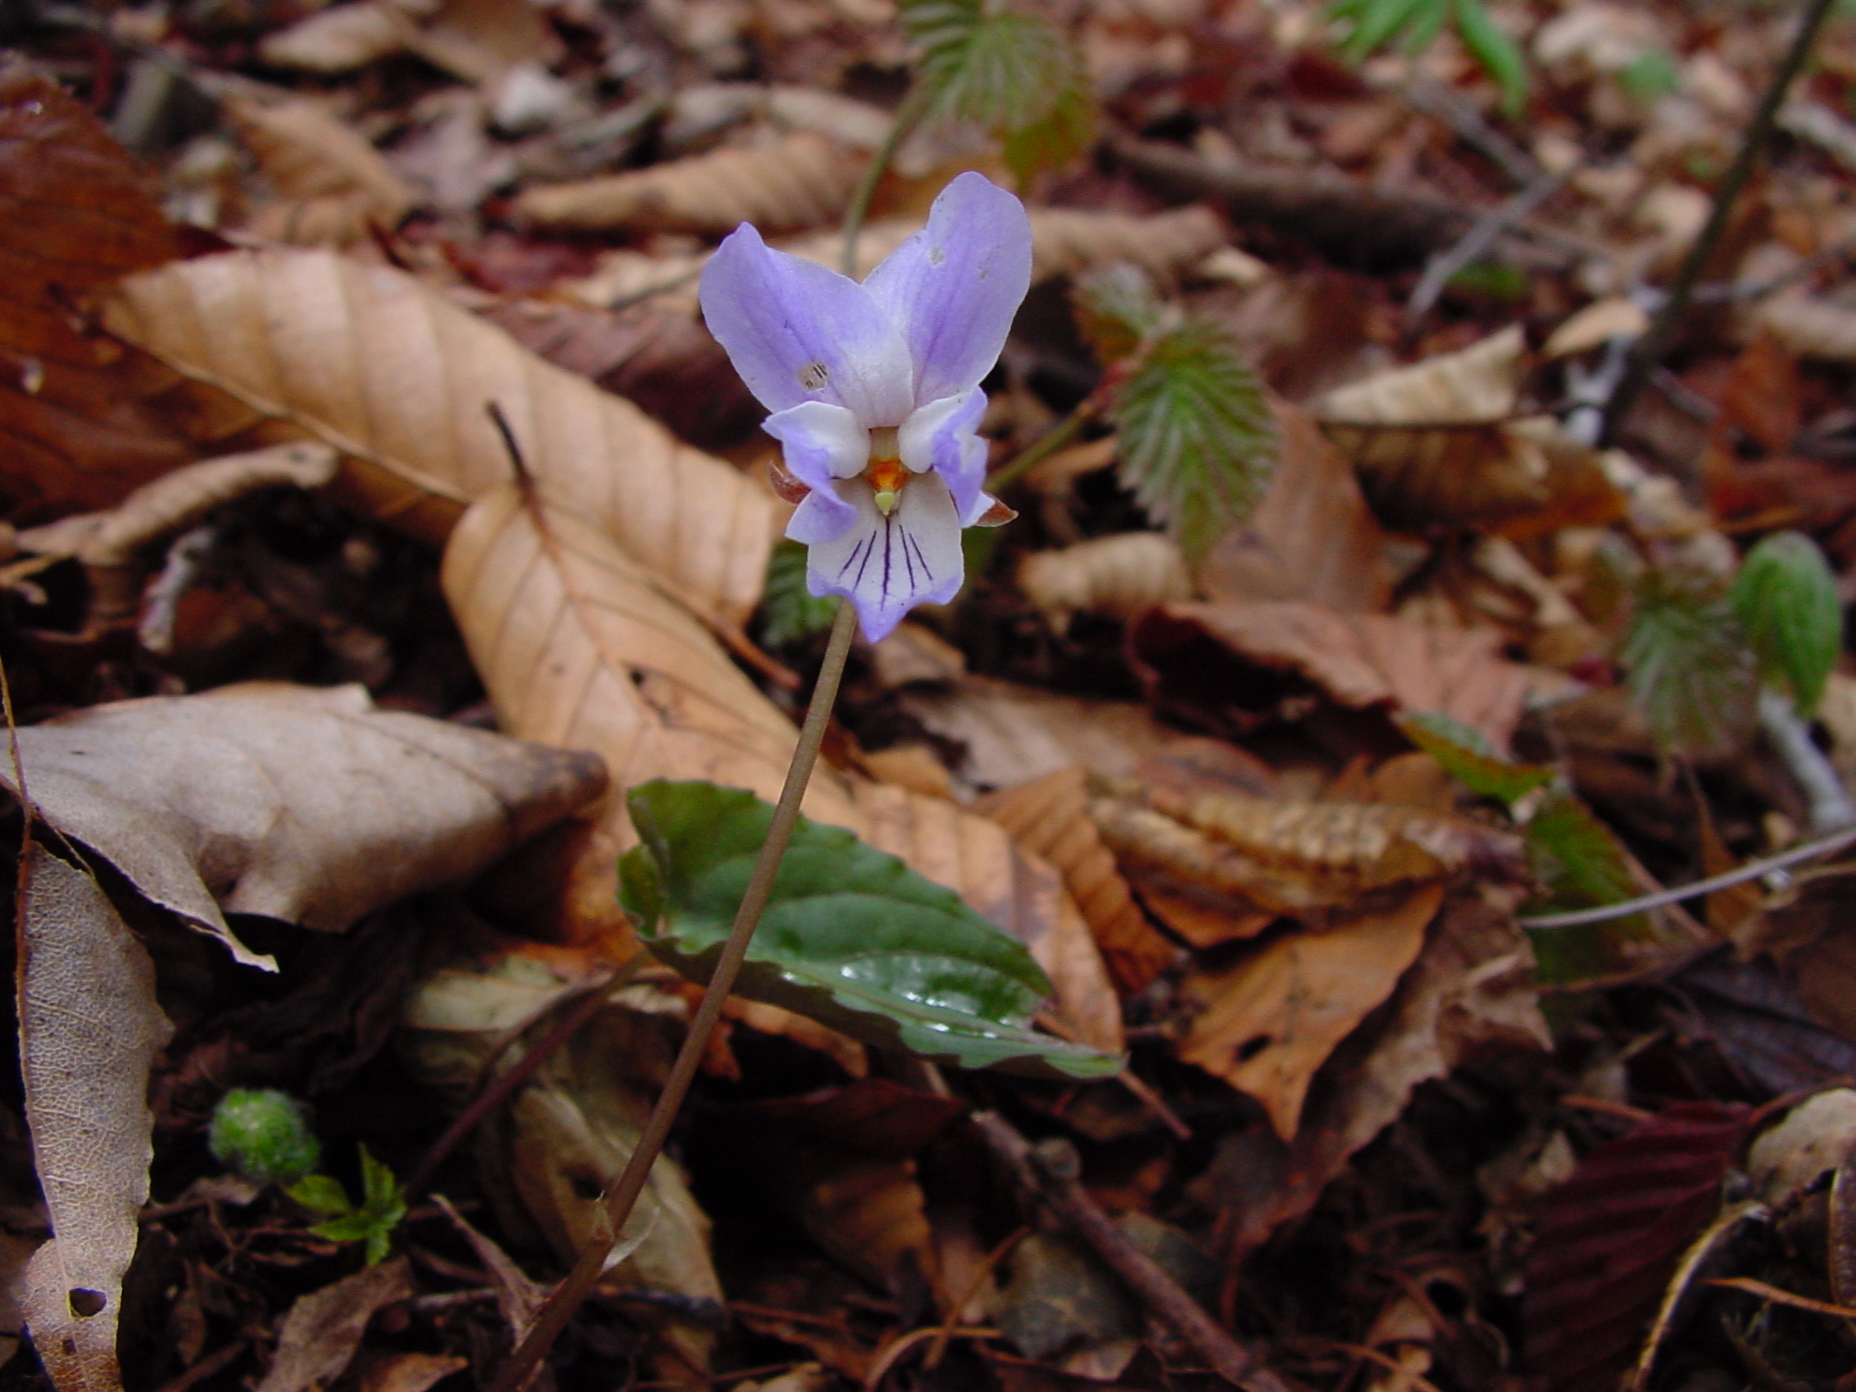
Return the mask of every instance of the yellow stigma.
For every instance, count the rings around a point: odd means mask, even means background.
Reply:
[[[873,490],[873,501],[881,514],[888,516],[898,504],[901,491],[908,477],[908,471],[898,457],[897,430],[893,427],[878,427],[870,430],[870,459],[865,474]]]

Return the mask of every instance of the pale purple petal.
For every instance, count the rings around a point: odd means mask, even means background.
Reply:
[[[876,509],[870,487],[859,479],[838,484],[839,496],[856,506],[856,522],[835,540],[810,546],[807,587],[814,596],[844,595],[857,609],[864,637],[875,643],[887,635],[910,609],[921,603],[947,603],[958,591],[964,577],[959,525],[951,496],[938,475],[931,473],[908,480],[894,511],[886,518]]]
[[[969,515],[977,516],[973,509],[984,482],[987,453],[986,443],[975,432],[986,407],[986,395],[975,387],[960,394],[930,402],[911,414],[898,431],[898,453],[905,466],[916,472],[932,469],[946,481],[964,526]]]
[[[857,508],[839,497],[835,489],[827,488],[809,493],[798,505],[785,530],[785,536],[790,540],[811,546],[834,541],[843,536],[857,521]]]
[[[864,283],[866,290],[899,327],[913,357],[916,403],[923,404],[975,388],[997,361],[1013,319],[1029,285],[1032,260],[1030,223],[1020,200],[974,171],[956,177],[935,200],[926,226],[877,266]]]
[[[699,297],[706,322],[752,393],[769,411],[782,412],[809,401],[846,407],[866,426],[898,426],[914,405],[912,359],[900,332],[862,286],[828,269],[767,247],[754,227],[744,223],[722,243],[703,269]]]

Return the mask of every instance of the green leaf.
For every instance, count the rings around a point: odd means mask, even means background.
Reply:
[[[1767,681],[1789,686],[1799,713],[1808,718],[1818,704],[1842,646],[1842,609],[1835,575],[1815,542],[1799,532],[1787,531],[1767,536],[1749,552],[1728,596]]]
[[[1425,21],[1429,11],[1436,11],[1440,20],[1450,0],[1370,0],[1347,15],[1335,10],[1336,17],[1352,20],[1353,26],[1341,41],[1341,54],[1351,61],[1357,62],[1373,53],[1406,27]]]
[[[377,1265],[386,1258],[390,1250],[391,1236],[391,1225],[383,1227],[377,1227],[366,1234],[365,1264],[370,1267]]]
[[[829,629],[834,619],[837,602],[835,597],[816,597],[810,594],[807,584],[807,548],[801,543],[783,539],[775,543],[769,558],[762,597],[762,639],[770,647],[779,647]]]
[[[1437,712],[1409,712],[1397,718],[1401,731],[1420,749],[1432,756],[1443,768],[1477,796],[1497,799],[1511,807],[1553,779],[1556,770],[1548,766],[1517,763],[1502,756],[1485,734],[1445,714]]]
[[[909,38],[922,49],[918,88],[925,121],[971,121],[1002,139],[1008,163],[1021,181],[1041,169],[1061,168],[1087,147],[1094,124],[1093,98],[1084,61],[1066,34],[1046,18],[991,0],[902,0],[901,13]]]
[[[1525,105],[1528,83],[1525,61],[1521,52],[1509,35],[1494,23],[1481,0],[1454,0],[1452,14],[1458,34],[1465,46],[1496,83],[1502,94],[1503,113],[1511,118],[1520,115]]]
[[[1149,341],[1114,394],[1111,411],[1120,431],[1119,478],[1153,519],[1169,527],[1190,562],[1202,558],[1222,533],[1243,521],[1262,496],[1276,463],[1277,437],[1260,379],[1224,330],[1198,320],[1186,319],[1163,329]]]
[[[867,846],[849,832],[801,819],[781,865],[735,991],[798,1011],[879,1047],[908,1049],[942,1063],[1079,1077],[1111,1076],[1121,1068],[1120,1059],[1032,1032],[1029,1021],[1051,984],[1023,946],[972,911],[954,893],[921,877],[897,859]],[[627,802],[642,843],[620,859],[620,898],[652,952],[693,982],[709,980],[772,819],[772,807],[749,793],[705,783],[655,780],[631,789]]]
[[[1709,578],[1686,573],[1652,571],[1639,584],[1619,658],[1627,670],[1627,689],[1659,742],[1666,748],[1700,756],[1730,753],[1753,722],[1757,689],[1754,659],[1743,630],[1724,592]]]
[[[295,1201],[314,1212],[329,1215],[341,1215],[353,1212],[353,1206],[343,1186],[334,1177],[324,1174],[311,1174],[288,1186],[285,1191]]]
[[[310,1227],[309,1232],[331,1241],[350,1242],[367,1240],[379,1229],[378,1218],[361,1210],[341,1215]]]
[[[1639,892],[1624,851],[1614,834],[1570,792],[1560,787],[1549,794],[1526,825],[1526,848],[1541,897],[1528,905],[1527,912],[1540,913],[1586,908],[1623,902]],[[1555,984],[1606,976],[1631,966],[1630,947],[1659,939],[1653,922],[1643,913],[1599,923],[1559,929],[1528,930],[1536,951],[1538,979]]]
[[[1525,59],[1513,40],[1493,20],[1481,0],[1342,0],[1329,6],[1329,17],[1345,27],[1338,46],[1343,57],[1357,63],[1401,36],[1409,51],[1417,52],[1428,46],[1449,19],[1464,45],[1501,89],[1504,113],[1512,117],[1522,113],[1528,85]]]
[[[359,1149],[363,1186],[363,1210],[373,1216],[389,1230],[405,1215],[407,1208],[403,1192],[391,1169],[383,1163],[375,1159],[364,1144]]]

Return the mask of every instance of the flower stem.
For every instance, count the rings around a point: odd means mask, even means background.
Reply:
[[[741,966],[796,823],[800,806],[820,749],[857,625],[855,611],[848,601],[840,600],[825,656],[776,809],[731,930],[675,1062],[627,1165],[602,1200],[605,1221],[579,1254],[567,1278],[550,1294],[525,1337],[492,1383],[489,1392],[519,1392],[604,1270],[609,1251],[629,1218],[688,1091]]]
[[[1018,482],[1037,464],[1071,442],[1100,409],[1098,394],[1092,393],[1076,406],[1065,418],[1013,458],[988,475],[985,486],[988,491],[995,493]]]
[[[845,276],[857,280],[856,244],[883,175],[889,167],[902,143],[915,128],[927,108],[926,89],[918,84],[905,98],[882,145],[876,152],[854,192],[845,214],[840,269]]]

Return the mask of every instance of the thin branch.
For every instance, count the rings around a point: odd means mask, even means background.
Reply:
[[[1557,173],[1545,173],[1495,208],[1482,215],[1454,245],[1432,257],[1408,300],[1407,311],[1414,316],[1422,316],[1431,309],[1453,276],[1489,252],[1501,237],[1524,222],[1550,197],[1565,185],[1571,174],[1570,170]]]
[[[623,1231],[691,1085],[738,974],[799,815],[799,807],[818,756],[857,625],[854,607],[841,600],[817,683],[776,810],[729,935],[682,1046],[645,1127],[621,1175],[602,1200],[603,1221],[581,1251],[568,1277],[551,1293],[525,1338],[492,1382],[488,1392],[519,1392],[601,1275],[614,1240]]]
[[[1101,410],[1100,391],[1085,398],[1063,419],[1009,461],[987,476],[985,486],[988,491],[996,493],[1019,482],[1033,467],[1071,442]]]
[[[881,180],[903,142],[919,123],[927,107],[927,89],[918,85],[905,99],[882,146],[877,150],[853,194],[844,218],[840,270],[847,277],[856,278],[856,244]]]

